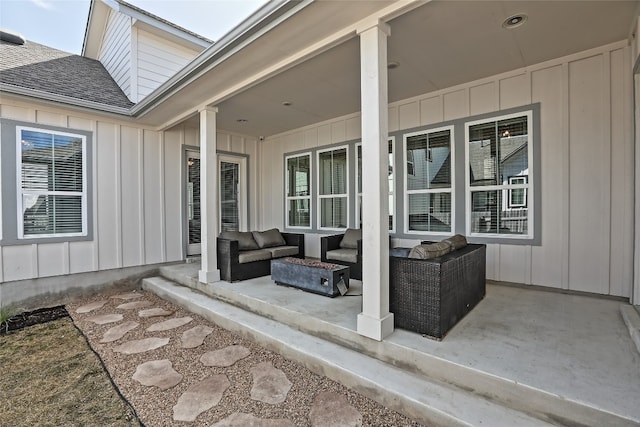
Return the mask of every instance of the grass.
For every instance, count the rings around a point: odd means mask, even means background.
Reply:
[[[0,337],[0,426],[141,426],[131,408],[117,393],[98,358],[90,349],[85,339],[75,327],[69,317],[25,328]]]
[[[7,332],[9,327],[9,322],[16,316],[20,314],[23,311],[12,307],[0,307],[0,329],[4,327]]]

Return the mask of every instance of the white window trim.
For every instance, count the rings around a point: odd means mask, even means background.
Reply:
[[[87,186],[87,147],[86,136],[72,133],[52,130],[48,129],[23,126],[16,126],[16,196],[17,234],[18,239],[23,240],[48,238],[88,236]],[[60,191],[36,191],[32,190],[22,191],[22,160],[21,135],[22,131],[31,131],[80,138],[82,141],[82,162],[83,172],[81,200],[82,218],[82,231],[78,233],[58,233],[50,234],[24,235],[23,194],[44,195],[64,195],[79,196],[78,192]]]
[[[511,210],[515,209],[526,208],[528,207],[528,175],[519,175],[517,176],[513,176],[508,178],[508,193],[507,206],[506,208]],[[523,189],[524,191],[523,195],[524,199],[524,203],[520,204],[514,203],[512,201],[513,191],[511,191],[515,189]],[[521,181],[522,179],[526,182],[522,184],[513,182],[517,181]]]
[[[534,184],[536,171],[534,164],[533,149],[534,141],[533,110],[523,110],[523,111],[511,114],[496,116],[468,122],[465,122],[465,160],[465,230],[467,236],[518,240],[534,238],[534,196]],[[498,121],[523,116],[527,116],[528,138],[527,150],[528,160],[528,184],[510,185],[503,185],[477,186],[471,187],[470,183],[469,158],[469,127],[479,124]],[[527,228],[527,234],[472,233],[471,230],[471,207],[472,209],[471,196],[471,192],[508,190],[511,188],[526,188],[528,197]]]
[[[284,174],[285,180],[285,206],[284,210],[285,214],[285,227],[289,229],[311,230],[313,222],[312,210],[313,184],[313,177],[314,169],[312,151],[285,156],[284,168],[285,170]],[[310,176],[309,183],[309,196],[288,196],[289,192],[288,165],[288,159],[307,156],[309,159],[309,172]],[[309,202],[309,213],[310,217],[309,222],[309,226],[293,226],[289,224],[289,217],[288,212],[290,200],[303,200],[308,198]]]
[[[357,189],[359,176],[357,164],[358,158],[358,147],[362,146],[361,142],[355,143],[356,167],[355,173],[356,175],[355,187],[356,195],[356,204],[355,209],[356,215],[360,210],[360,206],[362,197],[362,193]],[[396,205],[395,188],[389,187],[389,194],[392,198],[391,208],[389,214],[392,215],[392,226],[389,230],[389,233],[395,233],[397,220],[396,211]],[[395,136],[390,136],[388,139],[388,143],[390,142],[392,146],[392,152],[390,153],[393,159],[395,159],[396,149]],[[396,183],[397,167],[394,163],[393,168],[392,176],[394,187]],[[359,217],[356,217],[356,227],[360,229],[362,225]]]
[[[316,165],[318,165],[316,169],[317,206],[317,230],[338,231],[344,231],[349,225],[349,220],[350,212],[349,205],[350,169],[351,169],[349,161],[349,145],[340,145],[316,151]],[[320,157],[321,153],[335,151],[345,149],[346,153],[346,170],[345,183],[347,192],[338,194],[322,195],[320,193],[320,162]],[[321,215],[322,217],[321,200],[324,199],[336,199],[339,198],[346,198],[347,216],[347,227],[343,228],[327,227],[321,227],[322,220]]]
[[[455,225],[455,156],[455,130],[453,125],[427,129],[414,132],[403,134],[403,144],[402,148],[403,152],[403,178],[404,200],[403,208],[404,222],[404,234],[409,235],[416,235],[423,236],[427,235],[440,236],[450,236],[454,233]],[[407,141],[410,137],[438,132],[445,130],[450,130],[450,145],[451,157],[450,161],[451,175],[451,187],[447,189],[440,188],[434,189],[408,190],[408,186],[407,157]],[[451,193],[451,229],[446,232],[435,231],[413,230],[409,230],[409,195],[414,194],[436,194],[439,193]]]

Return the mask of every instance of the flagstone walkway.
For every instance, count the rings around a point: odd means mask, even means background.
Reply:
[[[133,406],[144,424],[148,426],[192,425],[229,426],[418,426],[421,425],[366,398],[275,353],[171,304],[148,292],[137,291],[92,299],[67,306],[68,311],[95,351],[99,354],[121,392]]]

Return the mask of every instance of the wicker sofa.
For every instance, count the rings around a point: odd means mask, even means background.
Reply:
[[[305,258],[304,234],[298,233],[282,233],[277,229],[263,231],[241,232],[234,231],[221,233],[217,240],[217,260],[221,275],[221,279],[230,282],[270,275],[271,259],[285,257]]]
[[[439,340],[443,338],[447,332],[484,298],[486,286],[486,246],[482,244],[471,244],[435,258],[427,259],[407,258],[408,253],[397,250],[390,251],[389,279],[390,283],[390,310],[394,315],[396,327],[416,332]]]

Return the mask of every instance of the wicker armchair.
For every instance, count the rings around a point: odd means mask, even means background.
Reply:
[[[418,259],[390,256],[389,276],[390,286],[390,310],[394,315],[396,327],[420,333],[439,340],[443,338],[447,332],[484,298],[486,287],[486,246],[482,244],[470,244],[465,247],[433,259]]]
[[[362,280],[362,241],[360,238],[357,242],[357,249],[353,249],[354,254],[356,259],[355,263],[333,258],[331,258],[331,254],[327,255],[327,252],[339,250],[346,251],[350,249],[341,249],[340,246],[344,234],[325,236],[321,238],[321,261],[335,263],[350,267],[350,278]]]

